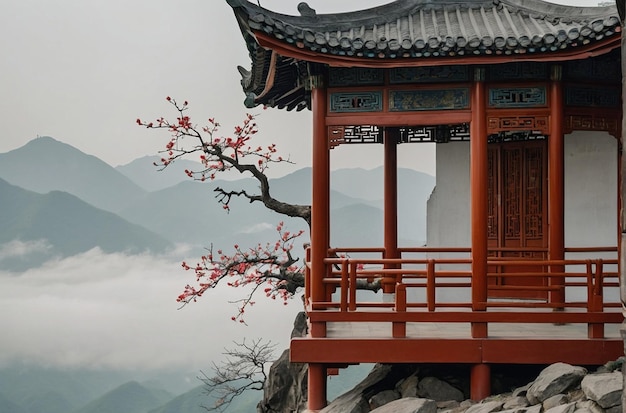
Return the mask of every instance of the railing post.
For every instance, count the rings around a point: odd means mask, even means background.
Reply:
[[[435,260],[429,259],[427,263],[427,307],[429,312],[435,311],[436,305],[435,300],[436,302],[436,288],[435,265]]]
[[[309,245],[305,250],[305,264],[304,268],[305,274],[305,285],[304,289],[305,291],[304,295],[305,307],[309,306],[312,302],[311,297],[311,272],[310,268],[311,262],[311,249]]]
[[[395,312],[406,312],[407,306],[407,300],[406,285],[401,283],[397,283],[395,291]],[[406,338],[406,322],[402,321],[397,322],[392,322],[392,338]]]
[[[349,296],[348,307],[349,311],[356,311],[357,307],[356,296],[357,268],[357,264],[354,262],[350,262],[349,269]]]
[[[348,299],[349,281],[348,279],[349,273],[348,269],[349,261],[344,259],[341,263],[341,274],[340,291],[341,289],[340,298],[340,311],[345,313],[348,309]]]
[[[597,259],[595,262],[595,272],[593,275],[593,285],[591,289],[591,296],[589,297],[590,303],[588,304],[591,308],[593,312],[603,312],[604,308],[603,299],[603,263],[602,259]],[[588,338],[604,338],[604,323],[588,323]]]

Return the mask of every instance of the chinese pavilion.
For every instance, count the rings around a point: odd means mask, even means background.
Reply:
[[[326,376],[332,369],[362,362],[401,363],[461,363],[470,366],[471,398],[480,399],[490,395],[491,366],[499,364],[547,364],[559,361],[582,365],[599,365],[623,355],[624,347],[618,332],[622,317],[619,289],[622,230],[622,159],[621,24],[617,7],[570,7],[537,0],[397,0],[384,6],[341,14],[318,14],[304,2],[298,5],[299,16],[275,13],[246,0],[229,0],[250,54],[251,70],[240,68],[246,105],[313,111],[312,152],[313,161],[311,246],[307,256],[305,302],[309,323],[309,335],[291,340],[291,361],[308,363],[308,408],[314,412],[326,406]],[[334,146],[379,143],[384,154],[384,237],[377,248],[330,244],[330,151]],[[397,146],[436,143],[436,187],[428,203],[428,245],[401,247],[398,242]],[[382,279],[383,300],[357,294],[359,282]]]

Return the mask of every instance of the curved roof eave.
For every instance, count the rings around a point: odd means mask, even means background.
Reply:
[[[355,12],[317,15],[313,10],[300,16],[290,16],[269,11],[245,0],[227,0],[234,10],[249,48],[255,47],[252,33],[260,33],[280,44],[331,56],[346,56],[367,59],[425,58],[442,56],[538,53],[549,53],[598,41],[615,35],[621,28],[617,6],[583,7],[563,6],[538,0],[397,0],[386,5]]]
[[[622,39],[617,36],[604,39],[595,43],[584,45],[577,48],[564,49],[546,52],[528,53],[496,53],[485,55],[459,55],[423,57],[419,58],[413,56],[394,58],[365,58],[361,56],[347,56],[327,55],[291,46],[286,46],[264,34],[257,33],[257,42],[263,47],[271,50],[282,56],[309,62],[326,64],[332,67],[359,67],[380,68],[422,66],[485,64],[496,64],[517,61],[521,59],[528,61],[551,61],[555,62],[569,60],[574,60],[597,56],[607,53],[620,45]]]
[[[621,27],[619,14],[616,6],[594,7],[578,7],[557,5],[540,0],[397,0],[389,4],[355,12],[318,15],[304,3],[298,5],[302,16],[293,16],[272,12],[246,0],[226,0],[233,9],[250,53],[252,71],[242,84],[247,96],[246,106],[255,106],[260,104],[302,108],[308,102],[297,77],[299,68],[284,70],[289,64],[318,63],[336,67],[369,67],[373,68],[470,64],[499,64],[523,59],[530,61],[559,61],[580,59],[603,54],[619,46]],[[289,99],[273,88],[275,80],[285,86],[286,77],[296,81],[288,87]],[[276,72],[275,64],[283,65],[282,75]]]

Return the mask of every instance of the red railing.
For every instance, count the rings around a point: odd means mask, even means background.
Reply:
[[[325,301],[312,302],[310,293],[311,273],[307,270],[306,298],[312,321],[391,321],[394,325],[394,336],[402,336],[403,324],[409,322],[458,322],[481,323],[498,322],[559,323],[585,323],[589,325],[589,337],[598,338],[604,336],[604,323],[621,323],[617,251],[616,247],[595,247],[591,248],[570,248],[566,250],[567,260],[549,260],[494,256],[488,259],[487,289],[487,302],[472,302],[471,250],[467,248],[400,248],[401,258],[385,259],[383,248],[355,248],[333,249],[325,261],[326,275],[323,279],[326,295]],[[364,293],[367,289],[385,285],[396,294],[388,295],[389,300],[381,300],[381,295]],[[522,292],[546,297],[543,299],[513,299],[492,297],[517,296]],[[523,280],[529,277],[544,279],[541,284],[525,285]],[[497,282],[505,275],[510,284],[502,285]]]

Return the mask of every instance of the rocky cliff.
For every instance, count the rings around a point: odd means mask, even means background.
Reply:
[[[558,363],[548,366],[509,365],[492,367],[492,392],[496,395],[480,401],[469,400],[469,365],[416,365],[410,364],[376,365],[367,377],[352,389],[332,401],[321,413],[406,413],[602,413],[622,413],[622,399],[623,377],[621,370],[624,360],[620,359],[592,371],[584,367]],[[264,391],[264,397],[257,407],[258,413],[283,412],[306,412],[307,384],[307,364],[289,363],[289,351],[285,350],[279,359],[272,365]],[[301,312],[295,320],[292,337],[306,335],[306,316]]]

